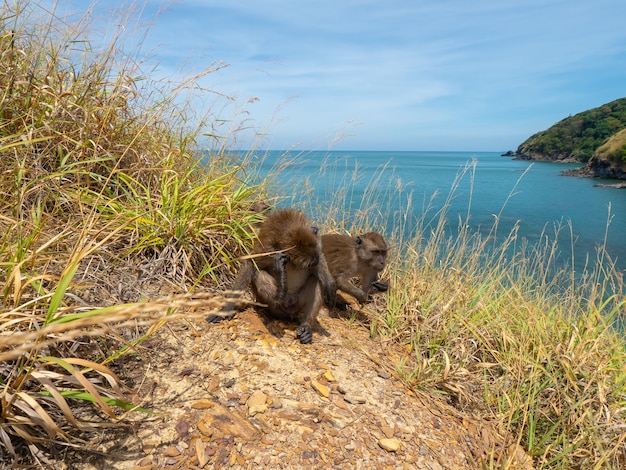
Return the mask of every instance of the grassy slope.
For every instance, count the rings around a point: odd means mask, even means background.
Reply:
[[[228,141],[219,141],[208,165],[199,166],[192,151],[200,134],[225,135],[214,128],[225,120],[187,119],[194,111],[176,94],[194,86],[194,79],[175,87],[147,81],[136,62],[121,52],[122,36],[100,53],[80,41],[86,32],[63,25],[39,24],[23,1],[20,11],[2,6],[0,77],[2,121],[0,125],[0,213],[3,304],[0,313],[0,452],[15,458],[62,441],[85,446],[78,438],[95,426],[82,420],[77,403],[92,403],[101,424],[123,418],[123,403],[133,400],[107,365],[196,300],[224,286],[231,275],[231,261],[249,244],[257,216],[247,208],[266,188],[247,185],[243,167],[227,158]],[[576,278],[568,270],[549,277],[556,248],[547,233],[539,249],[506,251],[508,245],[524,245],[513,231],[503,242],[462,231],[457,239],[446,236],[445,214],[439,214],[441,223],[428,239],[419,220],[410,240],[394,234],[394,255],[385,274],[394,286],[372,327],[371,335],[384,335],[404,345],[408,354],[395,365],[411,386],[448,395],[450,402],[497,420],[529,450],[539,468],[618,467],[624,463],[625,354],[622,336],[613,330],[613,323],[622,320],[625,307],[622,279],[601,250],[601,268]],[[326,226],[345,226],[338,200],[335,219],[323,221]],[[371,224],[366,213],[347,228],[357,231]],[[179,293],[175,298],[162,298],[164,292]],[[161,285],[152,293],[145,287]]]
[[[610,139],[603,145],[599,147],[594,155],[594,158],[610,161],[611,165],[622,171],[626,171],[626,129],[625,129],[608,138]]]

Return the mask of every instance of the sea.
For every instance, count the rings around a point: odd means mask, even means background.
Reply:
[[[445,207],[449,235],[453,237],[460,223],[484,234],[491,232],[497,219],[498,233],[506,236],[516,225],[519,237],[530,243],[546,243],[546,237],[557,239],[564,263],[572,264],[572,253],[577,271],[594,261],[599,247],[604,247],[619,270],[626,271],[626,190],[610,187],[596,187],[598,183],[613,184],[617,181],[561,176],[562,171],[580,166],[579,164],[523,161],[503,156],[499,152],[389,151],[265,151],[246,155],[246,166],[249,172],[259,177],[273,175],[280,192],[291,196],[278,205],[306,206],[310,212],[319,211],[313,218],[321,216],[339,203],[343,204],[346,218],[369,211],[374,225],[382,225],[387,235],[402,230],[407,237],[418,221],[422,230],[430,224],[438,224],[440,211]]]

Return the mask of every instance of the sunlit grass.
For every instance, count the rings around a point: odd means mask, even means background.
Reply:
[[[275,187],[258,170],[255,152],[229,153],[229,138],[247,125],[244,118],[217,119],[215,108],[199,119],[183,96],[196,89],[197,79],[222,67],[218,64],[178,85],[152,82],[134,58],[122,52],[123,33],[113,34],[111,44],[98,53],[85,38],[87,23],[38,22],[27,1],[0,8],[0,170],[0,291],[0,456],[46,464],[46,451],[55,446],[90,447],[84,433],[123,423],[131,411],[150,412],[113,371],[115,360],[146,340],[167,321],[175,321],[195,306],[218,309],[232,300],[214,294],[232,278],[235,261],[250,244],[259,215],[249,208],[258,197],[303,209],[325,230],[382,231],[391,243],[390,261],[382,277],[390,280],[391,290],[366,307],[372,340],[394,341],[406,354],[388,361],[409,387],[441,397],[458,408],[495,422],[531,455],[537,468],[622,468],[625,464],[626,355],[622,330],[626,306],[622,276],[602,245],[583,272],[574,272],[572,227],[567,223],[547,226],[532,246],[520,237],[516,225],[506,234],[500,226],[501,210],[486,233],[471,230],[471,197],[466,211],[453,221],[448,210],[462,180],[473,179],[475,161],[461,169],[449,192],[424,199],[416,212],[410,188],[384,162],[370,181],[364,181],[357,163],[325,160],[320,171],[298,186],[296,196],[284,192],[294,184],[284,179]],[[275,181],[308,155],[290,153],[269,172]],[[198,154],[198,139],[202,134],[211,138],[215,151]],[[486,467],[505,468],[511,463],[494,451]],[[562,265],[563,253],[571,252],[571,262]],[[96,339],[107,342],[107,348],[95,347]],[[567,237],[572,246],[558,245]],[[121,332],[133,328],[130,339]],[[364,194],[354,188],[366,186]]]
[[[346,171],[340,166],[324,167],[307,181],[310,188],[325,187],[332,197],[298,193],[290,203],[303,207],[332,231],[338,228],[354,233],[373,229],[385,232],[391,243],[391,258],[382,276],[390,280],[391,289],[384,297],[384,308],[369,306],[371,339],[398,342],[408,354],[391,364],[408,385],[426,393],[437,393],[457,408],[495,421],[505,431],[533,457],[536,468],[622,468],[626,462],[626,425],[624,413],[626,402],[626,352],[623,331],[626,303],[623,276],[606,250],[606,242],[598,247],[595,258],[588,259],[582,272],[574,272],[574,238],[571,223],[548,224],[533,244],[519,236],[517,223],[507,234],[498,226],[504,206],[488,230],[471,229],[471,196],[465,213],[455,221],[448,212],[462,179],[472,180],[476,162],[467,162],[443,198],[436,193],[415,212],[409,191],[391,167],[382,166],[375,179],[358,199],[353,197],[353,188],[364,186],[358,168]],[[484,463],[487,468],[512,468],[511,457],[494,451],[491,461]],[[607,229],[611,218],[609,207]]]
[[[204,134],[220,150],[242,123],[241,119],[215,119],[216,109],[207,109],[206,116],[198,116],[188,100],[200,78],[221,68],[219,63],[177,85],[153,80],[144,72],[136,54],[128,55],[124,23],[111,37],[111,43],[102,46],[89,42],[90,16],[68,22],[28,1],[17,1],[0,6],[0,286],[2,298],[0,313],[0,457],[18,463],[31,461],[48,466],[49,451],[56,446],[90,448],[84,433],[122,424],[129,411],[149,412],[140,406],[142,399],[124,384],[108,365],[115,359],[132,350],[167,321],[173,321],[191,307],[222,309],[228,300],[194,289],[224,284],[231,276],[232,262],[249,244],[258,215],[249,208],[262,189],[246,182],[244,162],[231,162],[219,153],[205,154],[200,164],[198,137]]]

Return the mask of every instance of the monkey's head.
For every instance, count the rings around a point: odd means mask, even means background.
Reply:
[[[384,270],[386,266],[386,261],[388,250],[387,244],[382,236],[376,232],[369,232],[356,237],[356,252],[359,259],[366,262],[370,267],[378,272],[380,272]]]
[[[295,267],[305,269],[314,267],[318,265],[320,260],[321,246],[318,234],[318,228],[314,226],[309,226],[301,225],[292,228],[285,233],[285,245],[291,248],[286,253],[289,258],[289,262],[293,264]]]

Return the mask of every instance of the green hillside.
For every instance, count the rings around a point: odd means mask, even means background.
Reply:
[[[626,98],[622,98],[595,108],[591,109],[563,119],[546,130],[536,133],[520,145],[515,153],[515,157],[531,160],[547,160],[558,161],[569,160],[584,163],[588,162],[599,147],[606,143],[608,139],[626,127]],[[626,154],[622,153],[621,158],[626,160]]]

